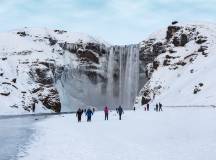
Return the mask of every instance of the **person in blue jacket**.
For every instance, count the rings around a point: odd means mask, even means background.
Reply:
[[[92,110],[90,108],[86,111],[87,121],[88,122],[92,121],[91,120],[91,118],[93,114]]]

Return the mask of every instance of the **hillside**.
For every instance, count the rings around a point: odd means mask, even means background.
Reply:
[[[214,105],[216,96],[214,78],[216,71],[215,61],[216,57],[216,25],[212,24],[186,24],[174,23],[168,27],[168,28],[154,34],[147,40],[141,43],[141,50],[144,56],[156,53],[155,58],[153,63],[148,64],[146,75],[149,74],[149,80],[141,91],[138,99],[139,104],[143,95],[145,98],[145,103],[149,102],[153,104],[161,102],[165,105],[171,106],[174,105],[180,106],[197,105]]]

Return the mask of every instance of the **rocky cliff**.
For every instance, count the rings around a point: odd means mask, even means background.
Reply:
[[[57,112],[61,112],[62,106],[58,88],[56,84],[66,74],[69,69],[69,66],[73,66],[73,68],[86,68],[82,70],[92,83],[97,83],[99,79],[104,79],[103,75],[95,72],[101,67],[100,61],[107,52],[107,48],[103,42],[96,41],[93,37],[79,33],[68,33],[67,31],[59,30],[37,29],[26,28],[22,29],[0,34],[0,93],[1,109],[2,113],[21,112],[27,113],[33,111],[42,112],[51,110]]]
[[[137,101],[140,105],[141,97],[144,97],[143,102],[146,103],[155,103],[162,102],[166,105],[213,105],[216,94],[212,91],[214,87],[213,78],[216,71],[213,62],[216,57],[214,53],[216,49],[215,43],[216,41],[216,25],[212,24],[182,24],[174,21],[170,26],[150,36],[151,37],[141,43],[141,53],[140,55],[143,63],[146,64],[146,62],[152,61],[152,63],[147,63],[146,74],[149,78],[149,80],[141,91]]]

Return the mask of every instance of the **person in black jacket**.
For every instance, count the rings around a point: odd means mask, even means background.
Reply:
[[[159,106],[160,105],[156,104],[156,112],[158,112]]]
[[[145,99],[142,95],[141,103],[142,107],[145,103]]]
[[[84,111],[79,108],[76,113],[77,119],[78,117],[78,122],[81,122],[81,119],[83,112]]]
[[[163,104],[159,103],[159,112],[164,110],[162,110],[162,105]]]
[[[119,120],[121,120],[121,117],[124,112],[121,106],[120,105],[117,109],[117,113],[119,114]]]
[[[149,104],[147,104],[147,111],[149,111]]]

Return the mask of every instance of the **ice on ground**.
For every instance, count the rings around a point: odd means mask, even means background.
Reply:
[[[216,110],[212,108],[166,108],[163,113],[151,112],[145,112],[141,109],[137,111],[126,111],[123,116],[123,120],[119,122],[117,115],[114,111],[110,114],[109,121],[104,121],[104,112],[96,112],[91,123],[87,123],[85,118],[81,124],[77,122],[75,115],[55,116],[45,120],[36,123],[37,133],[33,139],[35,140],[27,147],[26,154],[19,152],[20,160],[57,160],[61,159],[66,160],[83,160],[87,159],[92,160],[142,160],[146,159],[153,160],[214,160],[216,157],[215,152],[216,154],[216,127],[215,123],[216,119]]]

